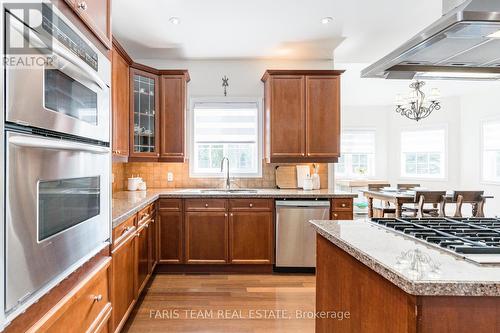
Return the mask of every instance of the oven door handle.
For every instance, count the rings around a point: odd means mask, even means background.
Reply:
[[[110,152],[109,148],[89,145],[80,143],[60,140],[48,139],[22,135],[17,135],[9,137],[9,144],[11,144],[22,147],[38,149],[48,149],[63,150],[74,151],[89,152],[99,154],[106,154]]]
[[[37,47],[51,49],[54,53],[62,58],[74,66],[75,66],[82,70],[88,77],[90,79],[102,89],[100,90],[104,90],[108,87],[103,80],[85,63],[75,55],[68,51],[58,44],[56,40],[52,41],[51,47],[48,46],[49,44],[46,37],[42,35],[37,31],[29,27],[27,28],[30,30],[38,37],[39,43],[33,42],[33,40],[27,31],[26,32],[22,29],[16,24],[11,24],[9,28],[13,28],[25,38],[29,43],[39,45],[33,45]]]

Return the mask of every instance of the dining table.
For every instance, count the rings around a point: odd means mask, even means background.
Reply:
[[[418,200],[415,199],[415,192],[406,190],[402,191],[373,190],[372,190],[362,190],[363,195],[367,198],[368,202],[368,217],[371,218],[373,217],[373,200],[380,200],[384,202],[388,202],[393,204],[395,208],[395,216],[399,218],[402,217],[403,207],[404,204],[416,204]],[[453,193],[448,193],[445,197],[446,203],[453,203]],[[481,217],[483,216],[478,216],[478,209],[477,204],[473,204],[473,216]],[[483,199],[495,198],[493,196],[483,195]],[[480,212],[480,215],[485,215]]]

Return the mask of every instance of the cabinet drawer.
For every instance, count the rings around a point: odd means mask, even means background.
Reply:
[[[78,287],[67,295],[61,302],[62,304],[37,332],[69,332],[76,328],[80,328],[81,332],[98,330],[100,324],[111,314],[111,304],[109,298],[108,281],[108,272],[111,260],[110,257],[102,267],[88,280],[82,283],[83,285]]]
[[[134,232],[135,229],[136,219],[137,218],[134,214],[134,216],[130,218],[118,226],[114,228],[113,229],[113,248],[117,247],[122,241],[126,239],[129,234]]]
[[[331,210],[334,211],[351,211],[353,208],[353,199],[349,198],[342,198],[340,199],[332,199],[331,206]]]
[[[180,199],[160,199],[159,202],[159,210],[164,211],[181,211],[182,209],[182,200]]]
[[[334,220],[353,220],[353,213],[349,211],[332,211],[331,214],[331,219]]]
[[[230,210],[235,211],[249,210],[254,211],[271,211],[273,206],[273,200],[265,199],[253,199],[250,198],[246,199],[230,199],[229,204]]]
[[[226,211],[226,205],[227,199],[186,199],[185,203],[186,211]]]
[[[142,224],[148,220],[151,216],[153,210],[153,206],[154,204],[150,205],[149,205],[141,210],[140,210],[138,214],[137,213],[138,224]]]

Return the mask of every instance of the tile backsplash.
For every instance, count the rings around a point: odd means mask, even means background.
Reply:
[[[189,163],[168,163],[146,162],[134,162],[130,163],[113,163],[113,173],[114,177],[113,188],[113,192],[127,189],[127,178],[134,176],[141,176],[149,188],[219,188],[223,187],[224,179],[220,178],[193,178],[189,177]],[[232,184],[235,188],[275,188],[275,167],[281,164],[268,164],[263,161],[262,178],[231,178]],[[328,169],[327,164],[320,164],[319,173],[321,181],[321,188],[327,188],[328,184]],[[172,182],[167,181],[167,172],[172,172],[174,177]]]

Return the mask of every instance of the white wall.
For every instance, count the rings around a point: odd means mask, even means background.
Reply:
[[[188,85],[188,97],[208,97],[223,96],[222,78],[225,74],[229,79],[228,96],[235,97],[264,97],[264,86],[260,80],[266,69],[333,69],[333,61],[325,60],[312,61],[260,60],[199,60],[179,61],[164,59],[159,59],[155,60],[149,59],[140,60],[136,61],[160,69],[188,69],[191,79]]]
[[[461,184],[462,189],[484,189],[486,193],[495,196],[495,199],[490,199],[485,206],[486,216],[500,215],[500,184],[493,184],[483,183],[481,179],[481,170],[482,166],[481,155],[481,132],[482,122],[488,119],[495,118],[500,119],[500,107],[498,95],[500,91],[500,87],[480,94],[470,95],[462,97],[461,122],[461,134],[462,138],[461,147],[461,169],[462,171]]]

